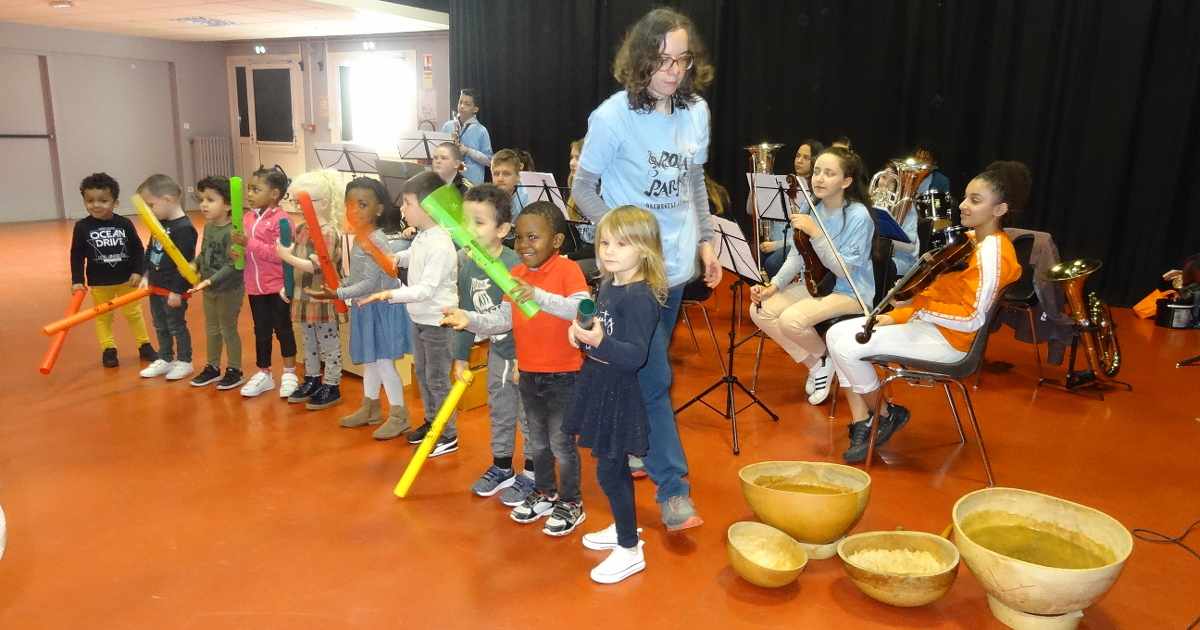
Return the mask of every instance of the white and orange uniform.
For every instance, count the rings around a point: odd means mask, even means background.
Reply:
[[[1010,240],[1002,230],[976,243],[976,250],[965,270],[941,274],[909,304],[895,309],[888,314],[896,324],[877,327],[868,343],[862,345],[853,337],[863,329],[864,318],[842,321],[829,329],[826,339],[841,385],[861,394],[878,390],[879,380],[874,368],[861,358],[873,355],[888,355],[947,363],[961,360],[969,350],[977,332],[986,322],[987,316],[1001,291],[1020,277],[1021,268]],[[975,241],[974,231],[968,235]]]

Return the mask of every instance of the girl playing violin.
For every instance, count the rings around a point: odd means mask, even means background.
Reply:
[[[807,211],[792,215],[791,227],[808,235],[820,260],[837,278],[832,293],[823,297],[812,296],[803,282],[791,283],[803,269],[803,261],[795,247],[789,247],[786,261],[769,283],[751,288],[751,300],[760,307],[751,307],[751,319],[798,363],[804,363],[808,368],[806,391],[810,404],[821,404],[828,396],[833,366],[826,355],[826,344],[813,327],[833,317],[863,311],[854,289],[864,300],[871,301],[874,295],[874,275],[870,257],[874,226],[873,218],[867,209],[862,162],[857,154],[845,148],[833,147],[820,152],[813,169],[812,187],[821,221],[820,225]],[[846,277],[837,255],[843,259],[851,277]],[[820,229],[821,224],[829,231],[828,235]]]
[[[874,334],[867,343],[859,343],[854,336],[864,328],[864,318],[857,318],[836,323],[827,333],[828,346],[839,380],[846,393],[853,419],[850,429],[850,446],[842,455],[847,464],[865,461],[872,416],[880,397],[880,382],[873,366],[862,358],[873,355],[887,355],[949,363],[961,360],[969,350],[977,331],[983,326],[994,302],[1004,287],[1018,279],[1022,271],[1011,242],[1002,228],[1003,218],[1025,208],[1029,195],[1031,177],[1028,168],[1020,162],[994,162],[968,183],[964,199],[960,205],[962,226],[974,229],[969,235],[976,245],[966,270],[943,273],[909,303],[878,317]],[[883,446],[907,421],[910,413],[904,407],[889,402],[881,411],[875,446]]]

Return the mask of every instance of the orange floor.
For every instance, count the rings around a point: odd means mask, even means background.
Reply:
[[[117,317],[122,367],[102,370],[90,324],[72,332],[54,374],[46,378],[35,371],[48,342],[38,328],[59,316],[68,299],[68,222],[0,227],[0,302],[7,308],[0,330],[6,364],[0,441],[0,503],[8,515],[9,546],[0,566],[0,628],[196,628],[200,629],[465,628],[996,628],[979,585],[964,566],[947,597],[922,609],[895,609],[866,598],[847,580],[837,560],[812,561],[796,585],[772,592],[748,585],[730,571],[724,546],[724,530],[734,521],[752,518],[736,482],[739,466],[766,459],[836,460],[845,445],[845,415],[835,424],[796,394],[803,377],[777,348],[768,347],[760,392],[782,417],[778,425],[757,411],[741,416],[742,455],[731,456],[728,424],[700,406],[678,419],[690,461],[694,497],[707,524],[684,535],[664,534],[649,482],[639,482],[639,516],[645,528],[647,571],[616,586],[594,586],[586,573],[603,555],[582,549],[578,534],[558,540],[512,522],[498,501],[471,496],[466,490],[489,462],[486,413],[479,409],[461,418],[462,450],[429,463],[406,501],[390,493],[413,449],[400,442],[376,443],[366,430],[341,430],[335,424],[362,396],[358,378],[346,378],[344,405],[313,413],[269,397],[244,402],[236,393],[142,380],[128,331]],[[1194,403],[1200,368],[1176,370],[1174,361],[1200,352],[1200,332],[1167,331],[1118,312],[1125,370],[1135,392],[1111,394],[1102,402],[1035,387],[1032,355],[1005,330],[994,336],[988,357],[1016,364],[1012,372],[987,374],[976,400],[999,484],[1042,491],[1102,509],[1129,527],[1147,527],[1174,534],[1200,516],[1200,415]],[[973,440],[960,449],[940,391],[901,387],[897,398],[912,408],[914,421],[883,450],[887,463],[874,466],[872,501],[856,531],[897,528],[941,531],[957,498],[985,483]],[[1085,628],[1182,628],[1200,613],[1200,563],[1179,548],[1137,542],[1124,573],[1106,598],[1086,612]],[[719,374],[711,345],[702,334],[699,352],[681,325],[674,344],[675,401],[685,400]],[[608,523],[608,512],[587,455],[584,459],[586,531]],[[199,362],[203,357],[202,313],[189,312]],[[728,318],[728,291],[717,296],[721,343]],[[752,347],[739,352],[738,373],[749,379]],[[247,366],[253,361],[247,313],[242,314]]]

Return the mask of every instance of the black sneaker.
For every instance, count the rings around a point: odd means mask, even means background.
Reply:
[[[309,398],[305,406],[307,410],[318,410],[327,408],[340,402],[340,391],[338,385],[321,384],[312,394]]]
[[[431,427],[430,423],[426,422],[417,428],[409,432],[407,436],[407,442],[410,444],[420,444],[424,439]]]
[[[870,434],[871,416],[866,420],[852,423],[849,427],[850,433],[850,444],[847,450],[843,454],[843,461],[849,464],[859,463],[865,460],[868,448],[867,442]]]
[[[559,500],[555,502],[553,509],[543,528],[543,533],[549,536],[559,537],[568,535],[587,518],[580,502],[571,502]]]
[[[889,414],[886,421],[881,425],[876,440],[876,446],[877,448],[887,443],[895,433],[907,423],[910,417],[910,413],[908,409],[898,404],[889,403],[888,408]]]
[[[448,437],[442,434],[438,439],[428,457],[433,458],[450,453],[458,450],[458,440],[457,436],[453,437]]]
[[[140,360],[145,361],[149,361],[151,362],[158,359],[158,354],[150,343],[147,342],[140,345],[138,351]]]
[[[878,449],[888,442],[895,433],[909,421],[910,413],[904,406],[889,403],[889,415],[883,418],[876,435],[875,448]],[[868,442],[871,420],[851,424],[851,446],[843,453],[843,458],[846,463],[858,463],[865,461],[868,450]]]
[[[218,381],[221,377],[219,369],[215,366],[211,364],[206,364],[202,371],[191,380],[190,384],[195,387],[202,387]]]
[[[305,376],[302,383],[287,399],[287,403],[298,403],[308,401],[315,392],[321,383],[320,378],[315,376]]]
[[[102,357],[102,365],[107,368],[118,367],[119,365],[118,354],[116,348],[107,348],[103,350]]]
[[[219,390],[227,390],[239,387],[245,381],[242,371],[239,369],[231,367],[226,369],[224,375],[215,387]]]

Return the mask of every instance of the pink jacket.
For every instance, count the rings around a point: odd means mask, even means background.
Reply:
[[[247,238],[244,274],[245,290],[248,295],[261,295],[277,293],[283,288],[283,272],[282,263],[275,249],[275,245],[280,233],[280,220],[287,216],[280,207],[272,207],[262,212],[254,211],[245,214],[243,218],[244,228]]]

